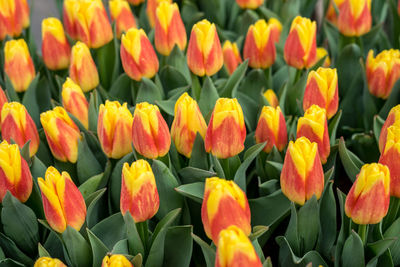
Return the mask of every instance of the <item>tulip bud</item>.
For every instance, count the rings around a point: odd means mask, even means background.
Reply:
[[[243,113],[242,109],[236,98],[232,99],[226,98],[219,98],[216,103],[207,128],[205,139],[205,150],[212,153],[215,156],[219,158],[228,158],[239,154],[244,148],[244,143],[246,136],[246,130]]]
[[[228,39],[223,45],[222,50],[223,52],[224,64],[227,70],[230,75],[234,72],[239,64],[242,63],[242,60],[237,46],[236,43],[231,43]]]
[[[323,58],[326,56],[326,57],[322,65],[322,66],[326,68],[330,67],[331,63],[331,61],[328,53],[326,49],[322,47],[318,47],[317,50],[317,62],[318,62]]]
[[[310,19],[297,16],[292,22],[289,34],[285,43],[284,52],[284,58],[287,64],[298,69],[306,68],[310,68],[315,64],[317,60],[316,49],[316,32],[317,28],[315,20],[313,23]]]
[[[138,29],[132,28],[127,31],[127,33],[122,35],[121,42],[121,46],[120,53],[122,65],[127,75],[131,78],[137,81],[141,81],[142,77],[151,78],[157,73],[159,66],[158,58],[146,34],[143,29]]]
[[[172,3],[172,0],[147,0],[146,12],[149,23],[151,27],[154,27],[156,22],[156,11],[159,5],[163,2]]]
[[[373,49],[369,51],[366,63],[366,74],[369,90],[371,94],[379,98],[387,99],[389,96],[395,83],[400,77],[400,50],[391,49],[389,50],[385,50],[380,53],[374,58],[374,54]]]
[[[46,111],[40,115],[40,120],[44,130],[46,137],[48,143],[51,151],[54,157],[60,161],[67,162],[75,163],[77,161],[78,153],[78,141],[81,137],[80,132],[78,128],[68,115],[64,108],[60,107],[56,107],[52,110]]]
[[[248,201],[245,193],[232,181],[230,181],[216,177],[207,178],[205,184],[204,196],[201,211],[201,216],[205,232],[209,238],[213,240],[217,244],[219,234],[221,230],[225,229],[229,226],[234,225],[238,227],[248,236],[251,232],[251,226],[250,221],[251,219]]]
[[[103,259],[101,267],[134,267],[133,265],[125,256],[121,255],[114,255],[108,256],[108,255],[103,258]]]
[[[148,162],[144,160],[137,160],[130,167],[128,163],[124,163],[122,170],[122,180],[120,202],[120,208],[123,215],[127,212],[131,214],[135,222],[143,222],[153,217],[157,212],[159,208],[159,197],[153,172]]]
[[[19,0],[20,1],[21,9],[21,16],[22,26],[24,29],[29,27],[30,25],[30,9],[27,0]],[[18,0],[14,0],[16,1],[14,2],[18,2]]]
[[[71,59],[69,70],[69,74],[72,80],[79,85],[84,92],[88,92],[98,86],[99,82],[99,78],[97,69],[95,64],[90,53],[89,48],[85,44],[81,42],[77,42],[72,48]]]
[[[236,2],[242,10],[243,9],[256,9],[261,6],[264,2],[264,0],[236,0]]]
[[[76,25],[77,15],[79,11],[80,5],[80,0],[64,0],[63,5],[63,22],[66,33],[74,40],[78,38],[77,34]]]
[[[39,146],[40,141],[36,125],[35,124],[28,112],[24,106],[18,102],[12,102],[8,103],[4,103],[1,113],[2,138],[10,143],[13,141],[21,148],[30,140],[29,149],[29,153],[30,157],[36,154]]]
[[[67,267],[65,264],[58,259],[54,258],[46,257],[40,257],[35,263],[33,267]]]
[[[327,12],[326,13],[326,19],[332,23],[333,25],[337,26],[338,18],[337,10],[340,10],[341,5],[342,5],[345,0],[330,0],[330,1]],[[334,6],[334,4],[336,6],[336,10]]]
[[[136,151],[143,156],[150,159],[154,159],[158,157],[162,157],[168,153],[171,143],[171,139],[168,126],[161,114],[158,107],[155,105],[150,104],[146,102],[136,104],[132,127],[132,139],[133,145]]]
[[[217,250],[216,254],[215,267],[234,267],[239,265],[242,266],[263,267],[262,266],[261,262],[249,238],[245,235],[241,229],[234,225],[231,225],[225,229],[220,232],[217,244]]]
[[[268,21],[268,26],[271,28],[270,33],[270,39],[274,41],[276,43],[278,43],[280,39],[280,36],[282,31],[282,27],[283,27],[279,20],[278,20],[274,18],[270,18]]]
[[[68,68],[69,64],[70,56],[70,46],[65,36],[62,24],[57,18],[49,18],[42,20],[42,50],[43,60],[47,68],[51,70],[59,70]]]
[[[172,4],[166,1],[160,3],[156,10],[155,25],[155,34],[154,38],[155,46],[158,52],[163,55],[168,56],[176,44],[180,50],[186,49],[187,39],[185,27],[181,18],[178,6],[175,2]]]
[[[303,101],[303,109],[306,110],[313,105],[317,105],[322,108],[326,110],[328,120],[336,114],[338,107],[338,78],[336,69],[324,68],[320,67],[315,71],[311,71],[308,75]]]
[[[272,89],[267,89],[263,94],[263,95],[268,102],[268,103],[271,107],[275,108],[279,106],[279,101],[275,93]]]
[[[116,25],[117,37],[120,38],[123,32],[125,32],[131,28],[135,28],[137,27],[135,18],[130,8],[129,3],[125,0],[109,0],[109,7],[112,20],[113,21],[115,21]]]
[[[22,34],[22,29],[29,26],[29,7],[26,0],[4,0],[0,2],[0,40],[5,39],[6,35],[13,37],[17,37]]]
[[[397,105],[391,109],[388,115],[386,120],[381,129],[379,140],[379,149],[381,153],[382,153],[386,143],[387,134],[387,130],[390,126],[395,125],[400,127],[400,105]]]
[[[5,43],[4,52],[4,71],[9,77],[14,88],[16,92],[22,92],[26,91],[31,83],[35,76],[35,70],[32,59],[29,52],[28,47],[24,39],[19,39],[17,40],[10,40]]]
[[[340,5],[338,21],[338,26],[339,30],[343,35],[352,37],[353,36],[361,36],[370,31],[372,22],[371,11],[371,0],[346,0]]]
[[[220,41],[214,23],[210,23],[208,20],[204,19],[194,25],[192,29],[188,47],[187,52],[187,62],[188,66],[193,73],[198,76],[205,76],[203,75],[211,76],[218,72],[222,68],[223,64],[223,56]]]
[[[88,128],[88,108],[89,104],[81,88],[71,79],[67,78],[62,87],[62,104],[66,111],[70,113],[78,119],[87,130]]]
[[[86,213],[86,207],[84,199],[82,195],[68,173],[64,171],[60,174],[56,168],[51,166],[46,169],[45,178],[38,178],[38,182],[41,192],[45,216],[47,221],[52,229],[60,233],[64,232],[68,225],[69,226],[79,231],[85,221]]]
[[[274,108],[270,106],[264,106],[261,113],[257,126],[255,134],[256,143],[268,142],[264,148],[264,152],[268,153],[272,151],[274,145],[280,152],[284,149],[287,144],[287,129],[285,119],[281,111],[280,107]]]
[[[106,100],[105,104],[100,104],[97,128],[97,132],[101,146],[105,154],[110,158],[118,159],[121,158],[132,151],[131,142],[131,137],[133,118],[127,107],[127,102],[122,105],[117,101],[110,101]]]
[[[2,108],[4,105],[4,104],[8,102],[8,100],[4,92],[4,91],[0,85],[0,130],[1,128],[1,112]]]
[[[199,108],[197,102],[186,93],[185,93],[180,96],[175,105],[174,119],[171,128],[171,135],[176,147],[177,151],[182,154],[189,158],[191,157],[192,149],[196,136],[197,131],[204,139],[204,137],[207,129],[207,125]]]
[[[318,146],[316,142],[311,143],[306,137],[300,137],[295,142],[290,141],[285,157],[280,179],[282,191],[286,197],[297,204],[302,205],[314,195],[315,195],[318,200],[320,198],[324,188],[324,175],[321,162],[319,158],[318,150]]]

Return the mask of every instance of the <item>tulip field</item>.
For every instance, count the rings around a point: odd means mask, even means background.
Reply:
[[[27,0],[0,0],[0,267],[65,267],[194,267],[349,266],[388,267],[400,264],[400,0],[53,0],[58,12],[42,20],[40,31],[31,27],[32,7]]]

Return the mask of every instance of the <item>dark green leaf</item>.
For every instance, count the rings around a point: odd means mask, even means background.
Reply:
[[[93,260],[93,267],[101,266],[103,258],[107,255],[108,249],[102,242],[99,238],[94,235],[89,229],[86,229],[87,231],[92,250]]]
[[[239,65],[229,78],[225,86],[221,92],[221,97],[236,97],[237,89],[241,80],[242,80],[246,72],[248,65],[248,60],[245,60],[244,62]]]
[[[144,255],[145,250],[141,239],[137,229],[136,224],[134,220],[129,212],[125,212],[124,219],[126,227],[126,234],[128,238],[129,252],[133,255],[140,253]]]
[[[358,234],[353,231],[352,231],[350,236],[347,239],[344,244],[341,259],[342,266],[346,267],[361,266],[365,266],[364,253],[364,249],[363,244]]]
[[[94,226],[91,230],[110,250],[117,242],[125,237],[126,230],[125,227],[125,223],[121,213],[117,213],[110,216],[100,222]],[[109,230],[112,229],[112,231]]]
[[[215,262],[215,258],[216,254],[215,250],[209,246],[206,242],[204,242],[201,238],[194,234],[192,234],[193,239],[201,248],[206,262],[206,266],[209,267],[214,267]]]
[[[65,248],[69,258],[74,266],[80,267],[84,267],[91,266],[92,262],[92,257],[91,248],[89,244],[79,232],[73,228],[67,225],[67,229],[62,233],[62,240],[63,238]]]
[[[205,186],[204,182],[196,182],[198,183],[185,184],[180,186],[175,189],[177,192],[189,198],[190,198],[199,203],[202,203],[203,199],[204,191],[204,186]]]
[[[332,119],[329,124],[328,129],[330,141],[331,146],[333,146],[335,144],[336,138],[336,134],[337,130],[340,120],[340,119],[342,115],[342,110],[339,110],[335,116]]]
[[[204,142],[202,137],[197,131],[195,140],[192,148],[192,152],[191,156],[189,160],[189,166],[205,170],[208,170],[209,166],[208,161],[208,156],[205,150]]]
[[[215,105],[215,104],[219,97],[219,95],[210,77],[206,77],[203,86],[201,90],[200,98],[198,102],[199,107],[202,113],[205,118],[211,113]]]
[[[342,137],[339,142],[339,153],[342,163],[347,174],[353,183],[355,181],[356,177],[356,176],[359,172],[361,167],[363,164],[351,151],[347,150],[343,137]]]
[[[103,177],[103,173],[101,173],[99,174],[94,176],[88,179],[82,184],[78,188],[85,200],[89,195],[90,195],[96,191]]]
[[[78,140],[78,150],[77,169],[78,179],[80,184],[82,184],[88,180],[89,178],[99,174],[104,171],[103,170],[100,164],[95,157],[87,144],[85,136],[83,136],[82,140]]]
[[[164,248],[164,257],[163,266],[180,267],[185,267],[190,265],[192,254],[193,247],[192,230],[193,226],[187,225],[189,226],[180,226],[170,227],[167,232],[165,239]]]

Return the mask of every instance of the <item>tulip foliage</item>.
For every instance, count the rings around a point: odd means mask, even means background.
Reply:
[[[0,0],[0,266],[112,267],[205,266],[209,267],[258,266],[400,266],[400,1],[396,0],[183,0],[53,0],[59,11],[40,23],[38,29],[30,26],[30,0]]]

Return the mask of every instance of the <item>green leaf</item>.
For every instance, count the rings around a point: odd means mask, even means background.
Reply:
[[[119,56],[117,53],[119,47],[115,47],[117,42],[112,39],[110,42],[101,47],[96,50],[97,56],[97,67],[99,71],[100,81],[104,88],[109,88],[113,81],[113,74],[115,66],[118,64]]]
[[[289,223],[285,233],[285,237],[290,245],[291,249],[294,250],[295,255],[300,253],[300,245],[298,225],[298,216],[297,211],[293,202],[291,204],[291,214]]]
[[[0,233],[0,246],[2,249],[5,255],[12,255],[14,260],[29,266],[33,266],[33,261],[31,257],[29,257],[20,250],[14,242],[14,241],[2,233]]]
[[[379,141],[381,130],[385,121],[378,115],[377,114],[374,118],[373,127],[374,136],[377,144],[379,144]]]
[[[131,82],[132,82],[130,78],[126,73],[122,73],[111,86],[111,87],[109,91],[110,96],[114,97],[120,101],[123,102],[131,103],[131,97],[132,99],[131,92]]]
[[[93,132],[97,132],[97,125],[99,109],[99,105],[101,104],[101,101],[99,97],[96,89],[90,93],[89,107],[88,111],[89,123],[89,130]]]
[[[100,173],[100,174],[93,176],[85,181],[84,183],[79,186],[79,188],[78,188],[85,200],[89,195],[90,195],[96,191],[103,177],[103,173]]]
[[[245,60],[244,62],[239,65],[229,78],[226,84],[222,90],[221,93],[221,97],[236,97],[237,89],[239,85],[245,74],[248,67],[248,60]]]
[[[155,104],[157,100],[158,101],[162,100],[164,96],[163,93],[162,88],[160,88],[151,80],[147,78],[143,77],[139,87],[136,99],[136,103],[144,102],[148,102],[152,104]]]
[[[351,151],[347,150],[343,137],[341,137],[339,143],[339,153],[342,163],[347,174],[351,181],[354,182],[363,164],[362,161],[357,158]]]
[[[107,210],[103,207],[101,206],[106,205],[107,201],[107,199],[103,196],[107,188],[103,188],[89,195],[85,200],[85,201],[87,208],[86,223],[89,228],[96,224],[98,222],[103,218],[108,215]]]
[[[145,251],[144,246],[139,234],[135,223],[133,218],[129,212],[125,212],[124,219],[126,227],[126,234],[128,238],[128,240],[129,252],[133,255],[135,255],[139,253],[143,255],[145,255]]]
[[[191,78],[190,71],[188,67],[186,58],[185,54],[181,51],[177,45],[175,45],[169,56],[167,58],[167,64],[172,66],[174,67],[181,72],[181,74],[185,77],[188,84],[191,80]]]
[[[339,91],[341,97],[346,96],[352,88],[350,86],[355,78],[357,77],[358,73],[363,72],[360,64],[361,52],[359,48],[356,44],[349,44],[342,50],[338,57],[336,65],[338,72]]]
[[[102,242],[99,238],[94,235],[89,229],[86,229],[86,230],[88,234],[90,244],[92,249],[93,263],[93,267],[101,266],[103,258],[106,256],[109,250],[108,249]]]
[[[272,262],[270,257],[266,257],[268,258],[264,261],[263,266],[264,267],[273,267]]]
[[[41,126],[40,119],[40,110],[38,102],[39,102],[39,95],[37,91],[37,86],[40,78],[40,74],[38,74],[31,83],[28,88],[26,92],[25,90],[24,96],[22,100],[22,103],[26,108],[38,128],[42,127]],[[45,101],[45,99],[43,99],[43,93],[40,101]]]
[[[328,129],[330,141],[331,146],[333,146],[335,144],[336,140],[336,134],[337,130],[342,114],[342,110],[339,110],[336,115],[332,118],[329,124]]]
[[[363,244],[358,234],[353,231],[352,230],[351,234],[344,243],[343,250],[341,258],[342,267],[365,266],[364,253],[364,249]]]
[[[176,101],[177,100],[173,100],[169,99],[171,100],[162,100],[156,101],[156,103],[159,107],[159,108],[165,112],[169,115],[174,116],[174,109]]]
[[[40,244],[42,243],[38,243],[38,253],[39,257],[51,257],[50,253],[46,250],[47,249]]]
[[[258,225],[253,227],[253,230],[249,237],[250,240],[252,241],[257,239],[261,236],[268,231],[269,227],[268,226]]]
[[[216,176],[216,173],[214,172],[209,171],[192,167],[186,167],[184,168],[183,168],[178,172],[181,177],[183,178],[184,184],[193,183],[201,181],[203,181],[207,178]]]
[[[202,137],[197,131],[195,140],[192,148],[192,152],[191,156],[189,160],[189,166],[205,170],[208,170],[209,168],[208,160],[208,156],[205,150],[204,142]]]
[[[209,267],[214,267],[216,254],[215,250],[209,246],[206,242],[201,239],[201,238],[194,234],[192,234],[193,239],[201,248],[206,262],[206,266]]]
[[[126,231],[125,227],[125,223],[121,213],[116,213],[106,218],[94,226],[91,230],[110,250],[119,240],[126,238],[125,235]],[[109,230],[112,229],[112,231]]]
[[[6,73],[4,73],[5,81],[5,92],[10,102],[11,101],[20,102],[19,96],[18,95],[14,88],[10,79]]]
[[[195,182],[197,183],[185,184],[180,186],[174,189],[177,191],[177,192],[199,203],[202,203],[203,200],[204,190],[205,185],[204,182]]]
[[[382,118],[387,118],[391,108],[398,104],[400,96],[400,80],[398,80],[394,85],[390,94],[389,98],[386,100],[384,105],[379,112],[379,116]]]
[[[88,180],[89,178],[99,174],[104,171],[103,170],[103,169],[90,149],[87,143],[85,136],[83,134],[83,136],[82,140],[78,140],[78,150],[77,169],[78,179],[80,184],[82,184]]]
[[[85,267],[90,266],[92,262],[92,258],[91,247],[81,234],[76,230],[70,226],[67,226],[66,230],[62,234],[62,240],[63,238],[65,248],[69,258],[74,266],[81,267]]]
[[[190,265],[192,255],[193,247],[193,241],[192,236],[193,226],[189,225],[180,226],[170,227],[167,232],[165,239],[164,248],[164,255],[163,266],[180,267],[185,267]]]
[[[168,65],[163,67],[159,73],[160,73],[160,78],[162,82],[163,87],[165,88],[165,92],[168,92],[176,88],[187,86],[188,84],[186,77],[184,76],[180,70],[172,66]]]
[[[366,252],[369,256],[372,255],[373,257],[369,259],[368,265],[369,264],[373,262],[379,258],[387,249],[399,238],[395,237],[397,238],[390,238],[379,240],[375,242],[367,244]]]
[[[12,259],[8,258],[0,260],[0,266],[3,267],[23,267],[27,266],[23,264]]]
[[[198,102],[199,107],[204,117],[207,118],[208,115],[211,114],[217,100],[218,100],[219,96],[218,92],[212,81],[210,77],[207,76],[204,81],[202,89],[201,88],[200,98]]]

